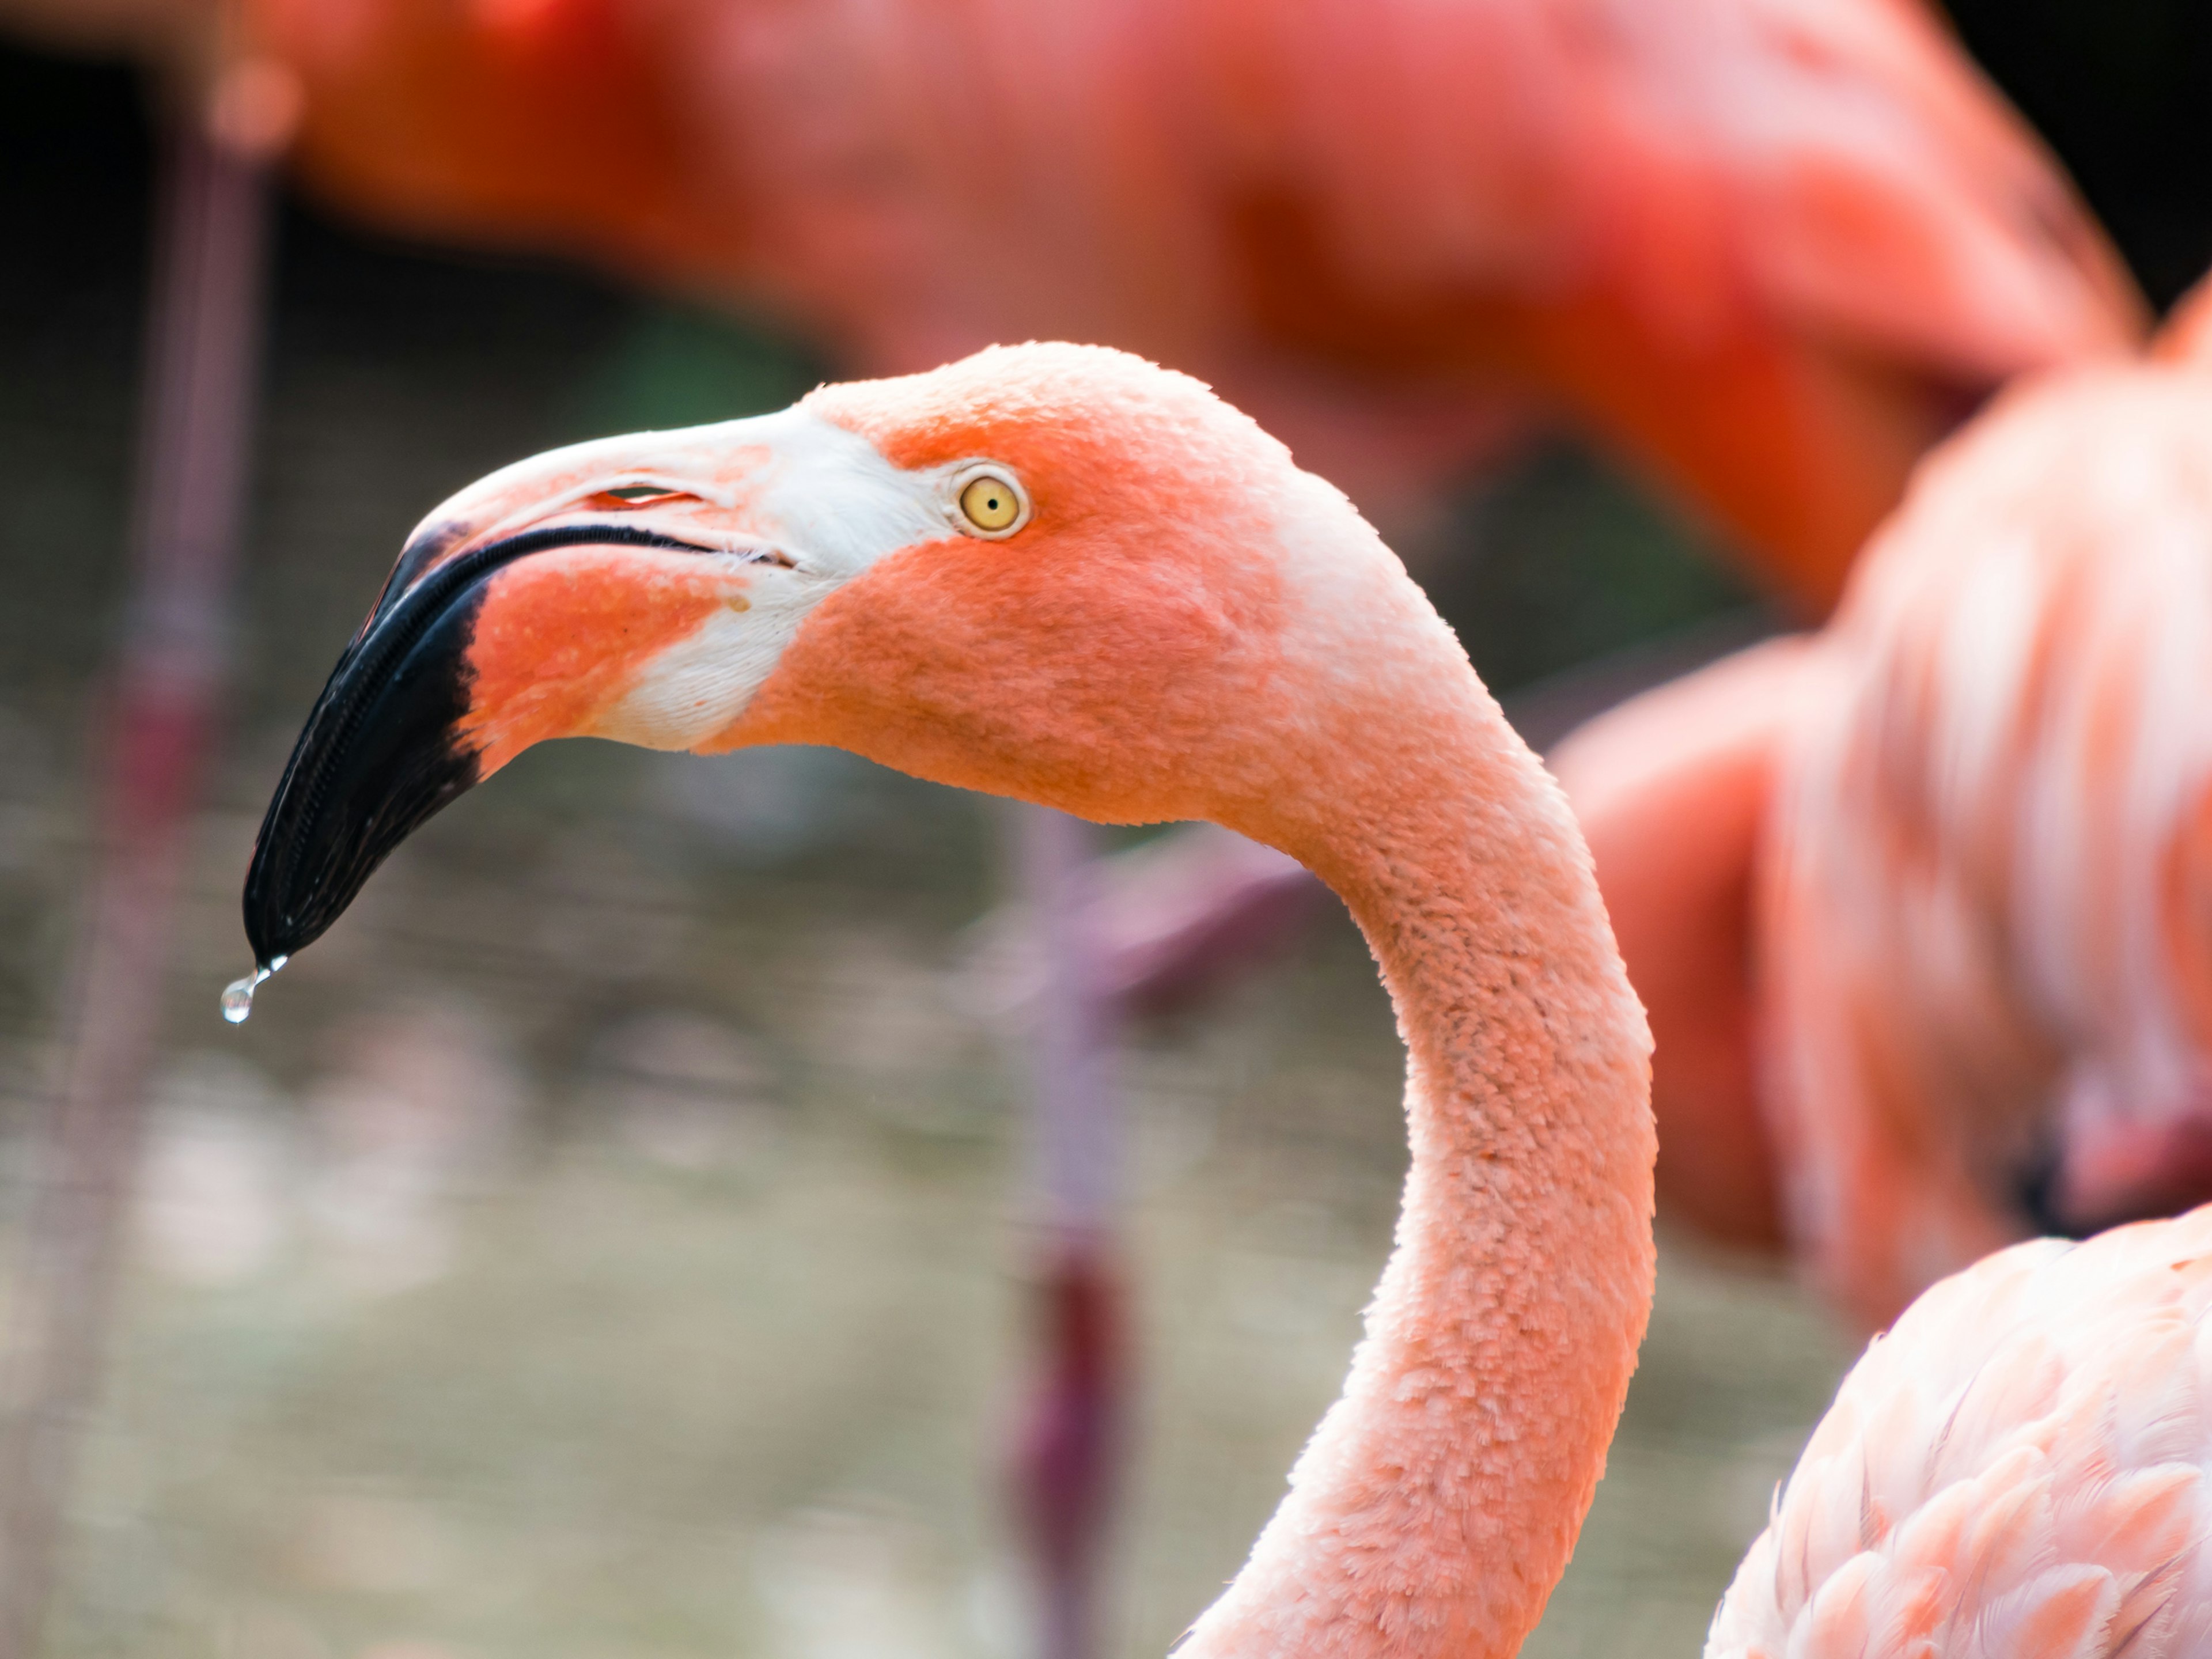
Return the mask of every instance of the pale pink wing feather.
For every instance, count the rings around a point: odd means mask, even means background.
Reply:
[[[2172,1221],[2137,1224],[2078,1246],[2042,1240],[2007,1249],[1929,1290],[1854,1366],[1792,1474],[1718,1609],[1706,1647],[1707,1659],[2173,1659],[2203,1653],[2212,1635],[2212,1209]]]

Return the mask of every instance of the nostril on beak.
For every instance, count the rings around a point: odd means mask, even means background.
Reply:
[[[637,484],[616,487],[599,492],[603,498],[622,504],[634,506],[679,499],[696,499],[681,491],[654,484]]]

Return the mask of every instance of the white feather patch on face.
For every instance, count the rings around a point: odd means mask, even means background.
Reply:
[[[733,604],[714,611],[693,631],[658,653],[621,702],[604,712],[592,735],[656,749],[691,749],[736,720],[769,677],[810,611],[843,580],[811,578],[775,567],[748,567],[743,611]]]
[[[600,716],[593,734],[649,747],[688,750],[725,729],[740,717],[815,605],[893,551],[957,534],[947,519],[945,468],[911,472],[896,467],[864,438],[804,410],[793,409],[681,434],[658,434],[671,454],[765,451],[768,458],[748,482],[744,532],[791,561],[791,566],[731,560],[732,601],[654,658],[624,698]]]

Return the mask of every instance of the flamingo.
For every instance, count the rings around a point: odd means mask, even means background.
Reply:
[[[1556,763],[1587,831],[1626,957],[1661,1039],[1654,1093],[1662,1133],[1661,1183],[1693,1222],[1739,1242],[1790,1242],[1822,1286],[1868,1326],[1883,1324],[1930,1281],[2033,1231],[2083,1234],[2130,1218],[2169,1213],[2212,1195],[2212,291],[2199,291],[2146,359],[2054,373],[2010,392],[1929,461],[1898,517],[1877,537],[1835,620],[1818,635],[1764,646],[1606,714],[1565,745]]]
[[[1649,1034],[1565,798],[1503,718],[1450,632],[1351,502],[1196,381],[1102,347],[999,347],[920,376],[826,387],[777,415],[582,444],[520,463],[468,487],[425,519],[310,716],[270,803],[245,886],[256,983],[321,934],[408,832],[533,743],[577,733],[701,752],[786,741],[836,744],[925,777],[1115,822],[1205,817],[1304,859],[1343,898],[1371,942],[1407,1044],[1410,1162],[1401,1223],[1341,1397],[1326,1413],[1245,1566],[1182,1641],[1186,1658],[1500,1659],[1518,1650],[1563,1571],[1603,1464],[1648,1314],[1655,1268]],[[2212,1638],[2204,1474],[2212,1433],[2199,1383],[2212,1291],[2212,1209],[2094,1239],[2017,1245],[1939,1285],[1849,1375],[1715,1617],[1709,1656],[2179,1656]]]

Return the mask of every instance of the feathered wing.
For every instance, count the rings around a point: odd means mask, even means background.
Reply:
[[[2081,1230],[2180,1206],[2212,1191],[2212,376],[2134,365],[2075,371],[2014,393],[1927,467],[1905,508],[1879,539],[1821,648],[1823,684],[1796,724],[1765,859],[1759,935],[1767,1106],[1782,1159],[1787,1218],[1823,1284],[1875,1327],[1940,1275],[2045,1224]]]
[[[2167,1659],[2202,1654],[2212,1638],[2212,1210],[2118,1230],[2080,1246],[2042,1240],[2004,1250],[1929,1291],[1848,1375],[1720,1605],[1705,1649],[1709,1659]]]

